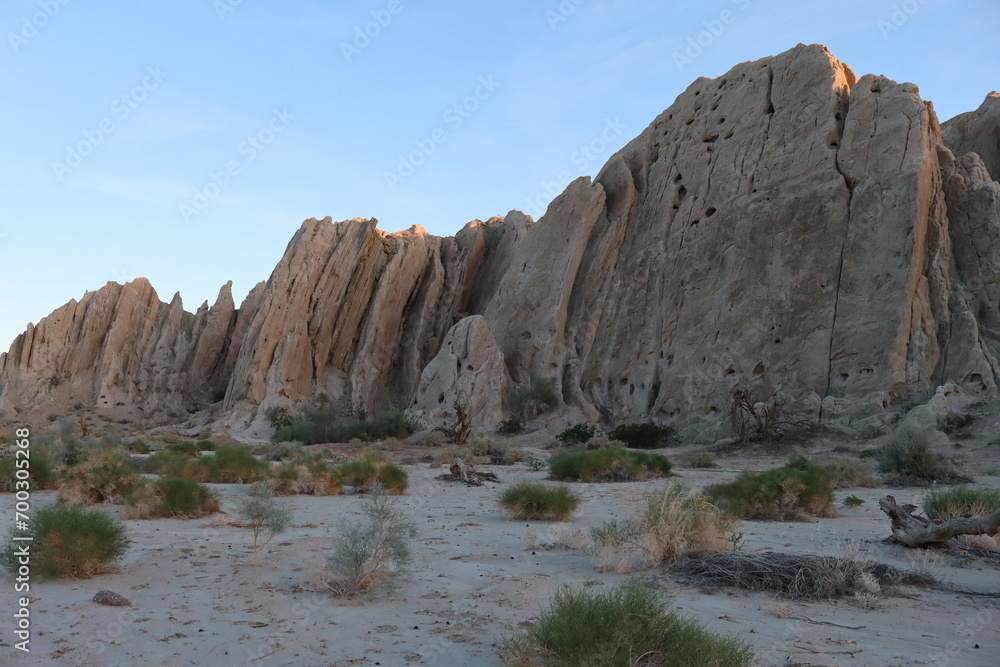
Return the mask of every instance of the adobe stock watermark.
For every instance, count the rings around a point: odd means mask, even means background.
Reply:
[[[81,139],[74,144],[66,146],[66,151],[62,161],[53,161],[51,166],[58,181],[61,182],[83,163],[84,159],[93,153],[118,126],[116,122],[125,121],[148,98],[149,94],[157,89],[168,76],[158,65],[147,67],[140,82],[124,93],[114,98],[110,105],[110,114],[101,119],[95,126],[84,131]]]
[[[876,23],[884,41],[888,41],[891,33],[898,31],[904,25],[915,15],[919,12],[922,7],[927,4],[928,0],[906,0],[903,2],[892,5],[892,11],[888,19],[879,19]]]
[[[570,162],[575,171],[565,170],[560,171],[555,180],[550,181],[546,180],[540,183],[541,190],[533,197],[526,200],[527,206],[525,212],[537,219],[543,214],[552,200],[564,191],[566,187],[575,179],[574,173],[578,175],[586,171],[606,153],[612,141],[620,137],[627,127],[617,116],[613,119],[607,119],[603,128],[592,140],[579,146],[570,156]]]
[[[190,223],[192,219],[201,213],[231,185],[234,177],[242,173],[244,167],[252,162],[273,143],[277,136],[287,128],[294,117],[286,108],[273,110],[271,118],[261,129],[249,135],[237,146],[237,157],[227,161],[221,169],[209,172],[209,177],[201,187],[194,190],[189,202],[183,202],[178,205],[181,216],[185,224]]]
[[[353,37],[350,42],[343,41],[339,44],[341,52],[348,63],[356,56],[371,45],[372,41],[378,37],[392,22],[395,16],[399,15],[404,9],[401,0],[390,0],[383,9],[375,10],[370,13],[372,20],[368,21],[361,25],[355,26]]]
[[[8,40],[15,54],[19,52],[22,47],[39,34],[61,10],[65,6],[69,4],[72,0],[40,0],[37,4],[39,11],[22,17],[20,28],[18,32],[8,32]]]
[[[213,0],[212,6],[219,21],[224,21],[227,14],[234,12],[245,0]]]
[[[584,4],[587,0],[562,0],[559,4],[556,9],[552,9],[546,10],[545,15],[546,19],[551,30],[556,30],[562,24],[568,21],[571,16],[576,13],[579,7]]]
[[[751,0],[729,0],[732,4],[738,7],[738,12],[728,8],[721,11],[716,18],[703,21],[702,24],[705,29],[700,31],[694,35],[688,36],[685,48],[674,52],[672,56],[673,61],[679,72],[683,72],[684,67],[691,64],[704,53],[706,49],[710,48],[725,31],[726,27],[735,23],[740,12],[744,11],[751,5]]]
[[[408,153],[399,155],[399,161],[395,170],[385,172],[384,177],[389,190],[393,192],[417,171],[437,150],[439,146],[447,142],[450,131],[456,131],[480,108],[481,104],[491,97],[501,85],[491,75],[479,77],[478,84],[472,93],[445,110],[440,118],[448,127],[437,127],[425,137],[414,141],[415,149]]]

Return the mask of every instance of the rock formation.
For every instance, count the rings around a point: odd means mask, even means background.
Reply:
[[[682,426],[687,437],[708,440],[724,435],[733,389],[745,386],[803,416],[857,426],[881,423],[892,406],[951,381],[995,392],[1000,371],[1000,169],[1000,95],[993,92],[979,109],[939,126],[931,104],[922,100],[915,85],[854,72],[819,45],[800,45],[783,54],[739,65],[717,79],[699,78],[643,132],[609,160],[596,178],[572,182],[536,224],[520,212],[468,225],[452,238],[431,237],[418,227],[394,235],[379,231],[374,220],[305,221],[269,279],[236,311],[225,287],[216,306],[185,314],[178,301],[161,304],[146,282],[109,286],[57,311],[20,337],[0,362],[0,406],[30,412],[52,389],[49,378],[66,378],[67,391],[102,408],[120,403],[143,411],[195,409],[225,394],[224,413],[232,423],[263,424],[263,410],[274,405],[293,406],[323,392],[356,411],[414,408],[431,421],[442,419],[457,397],[466,402],[480,427],[499,420],[507,387],[538,377],[557,379],[564,405],[585,417],[615,423],[652,418]]]

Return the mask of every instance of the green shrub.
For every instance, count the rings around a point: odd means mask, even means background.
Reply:
[[[200,481],[219,483],[249,483],[265,479],[269,476],[270,468],[267,463],[256,458],[248,448],[239,446],[219,446],[213,454],[204,456],[198,459],[197,464],[203,469],[203,474],[197,477],[205,476]]]
[[[57,477],[52,471],[47,460],[43,457],[33,456],[29,459],[17,459],[13,455],[0,457],[0,492],[14,492],[18,490],[37,490],[58,488],[58,482]],[[27,474],[28,489],[23,489],[18,487],[17,483],[19,479],[16,474],[19,469],[25,471],[22,475]],[[28,467],[17,468],[17,461],[27,462]]]
[[[519,482],[504,490],[498,497],[498,504],[510,513],[511,519],[518,520],[525,519],[551,521],[565,521],[571,519],[582,499],[566,485],[552,486],[537,482]]]
[[[708,498],[721,509],[734,516],[747,519],[802,520],[808,515],[834,516],[832,474],[823,468],[796,460],[795,464],[762,472],[742,471],[733,482],[709,485],[705,490]]]
[[[883,446],[875,452],[879,471],[905,479],[920,480],[948,479],[955,474],[954,468],[943,455],[932,450],[932,432],[928,430],[905,423],[897,429]]]
[[[708,501],[704,493],[694,492],[683,483],[674,483],[647,495],[644,507],[636,517],[624,520],[609,520],[591,530],[599,569],[612,569],[622,572],[657,565],[684,557],[705,556],[732,548],[731,534],[735,523],[731,518]]]
[[[668,476],[672,466],[665,456],[615,448],[605,448],[566,453],[552,457],[549,461],[550,475],[552,479],[573,479],[585,482],[642,480],[652,477]]]
[[[364,419],[344,418],[326,395],[320,395],[311,406],[302,408],[299,415],[291,418],[288,424],[276,428],[272,438],[273,442],[296,441],[309,445],[330,442],[347,442],[354,439],[370,441],[392,438],[404,438],[416,430],[416,424],[400,412],[390,412]]]
[[[516,387],[512,389],[508,397],[508,401],[514,414],[530,419],[555,408],[559,405],[559,397],[556,386],[556,381],[553,377],[546,379],[532,376],[529,384]]]
[[[216,449],[216,445],[213,441],[206,439],[201,439],[196,444],[198,451],[213,451]]]
[[[361,461],[352,461],[341,464],[336,469],[342,484],[355,487],[358,492],[367,492],[380,485],[388,494],[399,495],[405,493],[408,483],[408,475],[402,468],[389,462],[383,457],[371,451]]]
[[[627,447],[638,449],[654,449],[666,446],[675,433],[674,428],[651,421],[641,423],[624,425],[617,427],[607,434],[610,439],[624,442]]]
[[[84,460],[71,469],[66,479],[60,488],[60,496],[64,501],[75,504],[112,503],[123,503],[126,496],[133,491],[140,478],[135,468],[122,456],[115,452],[105,450],[93,452]]]
[[[191,457],[176,451],[162,450],[153,454],[146,459],[142,466],[143,472],[151,474],[164,474],[170,476],[189,476],[185,473],[185,469],[193,462]]]
[[[925,496],[923,503],[924,510],[931,519],[942,520],[963,516],[986,516],[1000,508],[1000,488],[959,486],[954,488],[940,491],[932,491]]]
[[[588,423],[578,423],[561,432],[555,437],[564,445],[569,445],[585,443],[594,437],[597,429],[595,425]]]
[[[125,445],[128,452],[135,454],[149,454],[151,450],[150,446],[145,442],[141,440],[136,440]]]
[[[854,495],[848,495],[843,499],[842,504],[846,507],[856,507],[864,504],[864,500]]]
[[[129,518],[143,519],[166,517],[195,518],[218,512],[220,507],[216,494],[205,486],[192,479],[166,477],[155,480],[144,480],[132,493],[127,500]]]
[[[102,511],[57,505],[50,505],[35,509],[28,531],[12,531],[7,547],[0,553],[0,562],[12,572],[16,572],[19,566],[16,549],[27,542],[13,540],[13,536],[31,536],[31,573],[48,577],[61,577],[87,578],[110,570],[116,562],[123,557],[130,544],[124,524]]]
[[[178,453],[190,457],[195,457],[199,455],[199,447],[193,442],[182,441],[177,443],[169,444],[165,447],[165,451]]]
[[[269,425],[276,430],[285,428],[293,424],[294,420],[286,407],[273,406],[265,411],[265,416],[269,421]]]
[[[524,431],[524,426],[522,418],[519,416],[513,416],[504,420],[503,420],[497,425],[496,432],[502,434],[509,435],[513,435],[521,433]]]
[[[668,604],[661,593],[637,583],[628,583],[604,593],[563,589],[555,594],[550,609],[543,611],[535,624],[527,630],[504,641],[499,649],[505,665],[519,666],[539,664],[567,667],[579,666],[628,667],[643,665],[683,665],[689,667],[740,667],[752,664],[753,654],[748,644],[740,640],[711,632],[695,621],[668,610]]]

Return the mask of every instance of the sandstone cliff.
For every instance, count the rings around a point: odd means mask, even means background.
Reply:
[[[709,439],[724,435],[731,391],[742,385],[813,418],[855,425],[882,423],[891,407],[949,381],[995,392],[1000,371],[1000,166],[997,138],[1000,95],[991,94],[979,109],[939,126],[931,104],[922,100],[916,86],[873,75],[859,77],[820,45],[800,46],[777,56],[738,65],[718,79],[698,79],[641,134],[610,159],[596,178],[573,181],[536,224],[519,212],[466,226],[455,237],[438,238],[417,227],[394,235],[381,232],[373,220],[305,221],[272,274],[236,312],[225,287],[216,306],[185,314],[178,301],[162,305],[146,283],[109,287],[64,307],[19,338],[0,364],[0,405],[23,411],[46,397],[48,377],[61,376],[80,401],[155,409],[193,409],[225,394],[224,413],[232,423],[263,423],[263,410],[272,405],[294,405],[323,391],[356,411],[415,408],[430,422],[443,419],[457,397],[467,402],[482,428],[498,421],[508,387],[536,376],[557,379],[564,404],[578,415],[613,423],[651,418],[684,426],[687,437]]]

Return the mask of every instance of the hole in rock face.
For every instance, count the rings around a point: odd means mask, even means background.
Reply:
[[[686,187],[682,185],[679,189],[678,192],[678,196],[682,198],[686,196],[687,192],[687,191]]]
[[[754,368],[753,370],[753,374],[756,375],[761,375],[764,373],[765,369],[764,365],[762,363],[758,363]]]
[[[710,217],[716,213],[717,209],[714,207],[709,207],[705,212],[706,217]]]
[[[699,224],[700,220],[699,219],[695,219],[691,223],[690,222],[691,226],[695,226]]]
[[[683,123],[687,126],[688,126],[692,124],[694,119],[692,117]]]
[[[682,180],[682,176],[679,172],[675,177],[674,182],[677,183],[681,181]]]
[[[724,117],[720,117],[718,121],[719,124],[722,124],[726,122],[726,118]]]
[[[780,344],[781,340],[780,338],[776,338],[774,341],[775,344]]]
[[[842,115],[839,111],[835,113],[835,120],[839,121],[842,120]]]

